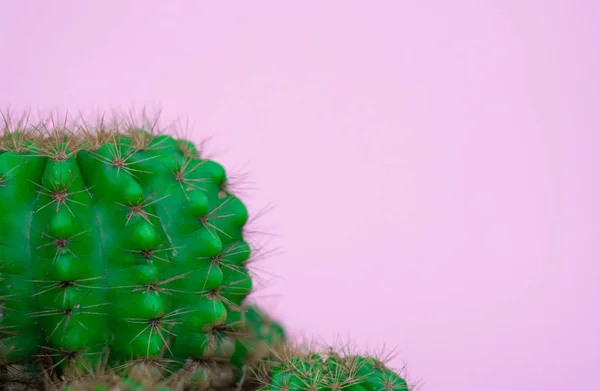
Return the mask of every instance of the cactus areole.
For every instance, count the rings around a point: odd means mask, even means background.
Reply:
[[[48,126],[6,126],[0,142],[0,359],[4,362],[27,362],[35,357],[49,358],[58,370],[90,364],[97,356],[115,363],[134,360],[172,360],[229,358],[236,348],[229,332],[240,326],[239,306],[252,289],[252,282],[245,264],[252,250],[244,238],[244,226],[248,219],[247,209],[241,201],[227,190],[225,169],[214,161],[202,158],[192,142],[146,129],[121,127],[116,120],[113,125],[56,127]]]

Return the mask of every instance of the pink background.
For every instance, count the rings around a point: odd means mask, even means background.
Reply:
[[[0,106],[73,109],[163,107],[164,122],[183,114],[194,128],[194,141],[215,133],[210,149],[228,169],[245,162],[255,188],[248,201],[254,212],[271,203],[275,208],[261,219],[259,224],[280,235],[270,243],[283,253],[259,265],[278,277],[255,295],[297,334],[316,335],[331,343],[338,333],[363,347],[398,347],[394,367],[407,363],[410,377],[426,391],[600,390],[600,298],[598,175],[600,71],[600,1],[501,0],[327,1],[17,1],[3,1],[0,11]]]

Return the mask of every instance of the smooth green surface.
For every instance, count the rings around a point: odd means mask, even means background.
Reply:
[[[0,347],[3,358],[12,361],[26,359],[46,348],[60,367],[75,359],[99,357],[105,344],[109,345],[112,362],[141,357],[175,359],[228,356],[233,353],[233,344],[223,332],[231,319],[240,319],[232,314],[253,286],[244,263],[250,256],[250,249],[243,237],[243,227],[249,217],[245,205],[233,195],[222,191],[226,176],[223,167],[215,162],[194,157],[195,148],[187,141],[160,134],[143,150],[134,148],[128,135],[94,150],[81,150],[65,159],[44,156],[36,152],[1,152],[0,157],[0,292],[3,308],[0,325],[3,336]],[[65,142],[55,156],[69,152],[69,143]]]

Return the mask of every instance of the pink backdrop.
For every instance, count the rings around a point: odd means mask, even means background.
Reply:
[[[599,2],[594,0],[313,1],[35,1],[4,1],[0,9],[0,106],[71,109],[162,107],[165,120],[187,115],[196,140],[215,133],[210,149],[229,169],[245,162],[255,188],[248,199],[253,211],[272,203],[275,208],[260,220],[260,226],[279,234],[271,243],[283,253],[258,265],[278,277],[255,295],[297,334],[316,335],[332,342],[338,334],[364,347],[398,347],[394,367],[407,363],[411,380],[421,380],[422,391],[600,390],[600,297],[598,175],[600,81]]]

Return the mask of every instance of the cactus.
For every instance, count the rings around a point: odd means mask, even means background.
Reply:
[[[386,361],[374,356],[327,350],[304,349],[287,341],[285,329],[265,311],[245,301],[253,286],[247,264],[255,250],[247,236],[248,212],[243,202],[233,192],[222,165],[201,155],[192,141],[155,131],[154,126],[136,126],[120,118],[90,126],[83,122],[49,126],[47,122],[31,125],[22,120],[14,126],[7,116],[0,143],[0,328],[0,389],[10,391],[13,386],[56,391],[106,391],[110,390],[159,391],[259,390],[264,391],[404,391],[413,390],[402,376],[387,367]]]
[[[200,156],[193,142],[146,128],[135,127],[118,118],[93,125],[75,121],[59,125],[42,122],[33,126],[21,120],[15,125],[5,117],[4,133],[0,141],[0,359],[6,363],[30,363],[35,359],[61,374],[84,372],[107,357],[112,366],[140,361],[154,363],[162,368],[171,365],[182,367],[186,359],[227,359],[234,353],[235,341],[230,333],[242,327],[239,313],[242,300],[252,291],[252,280],[245,264],[252,252],[243,232],[249,215],[243,202],[228,190],[225,169],[218,163]]]
[[[370,355],[345,354],[331,348],[323,349],[306,349],[301,346],[287,344],[281,346],[277,351],[274,358],[268,362],[264,362],[254,373],[252,380],[253,388],[257,388],[261,391],[297,390],[324,391],[406,391],[411,390],[405,379],[395,372],[386,367],[386,361]]]

